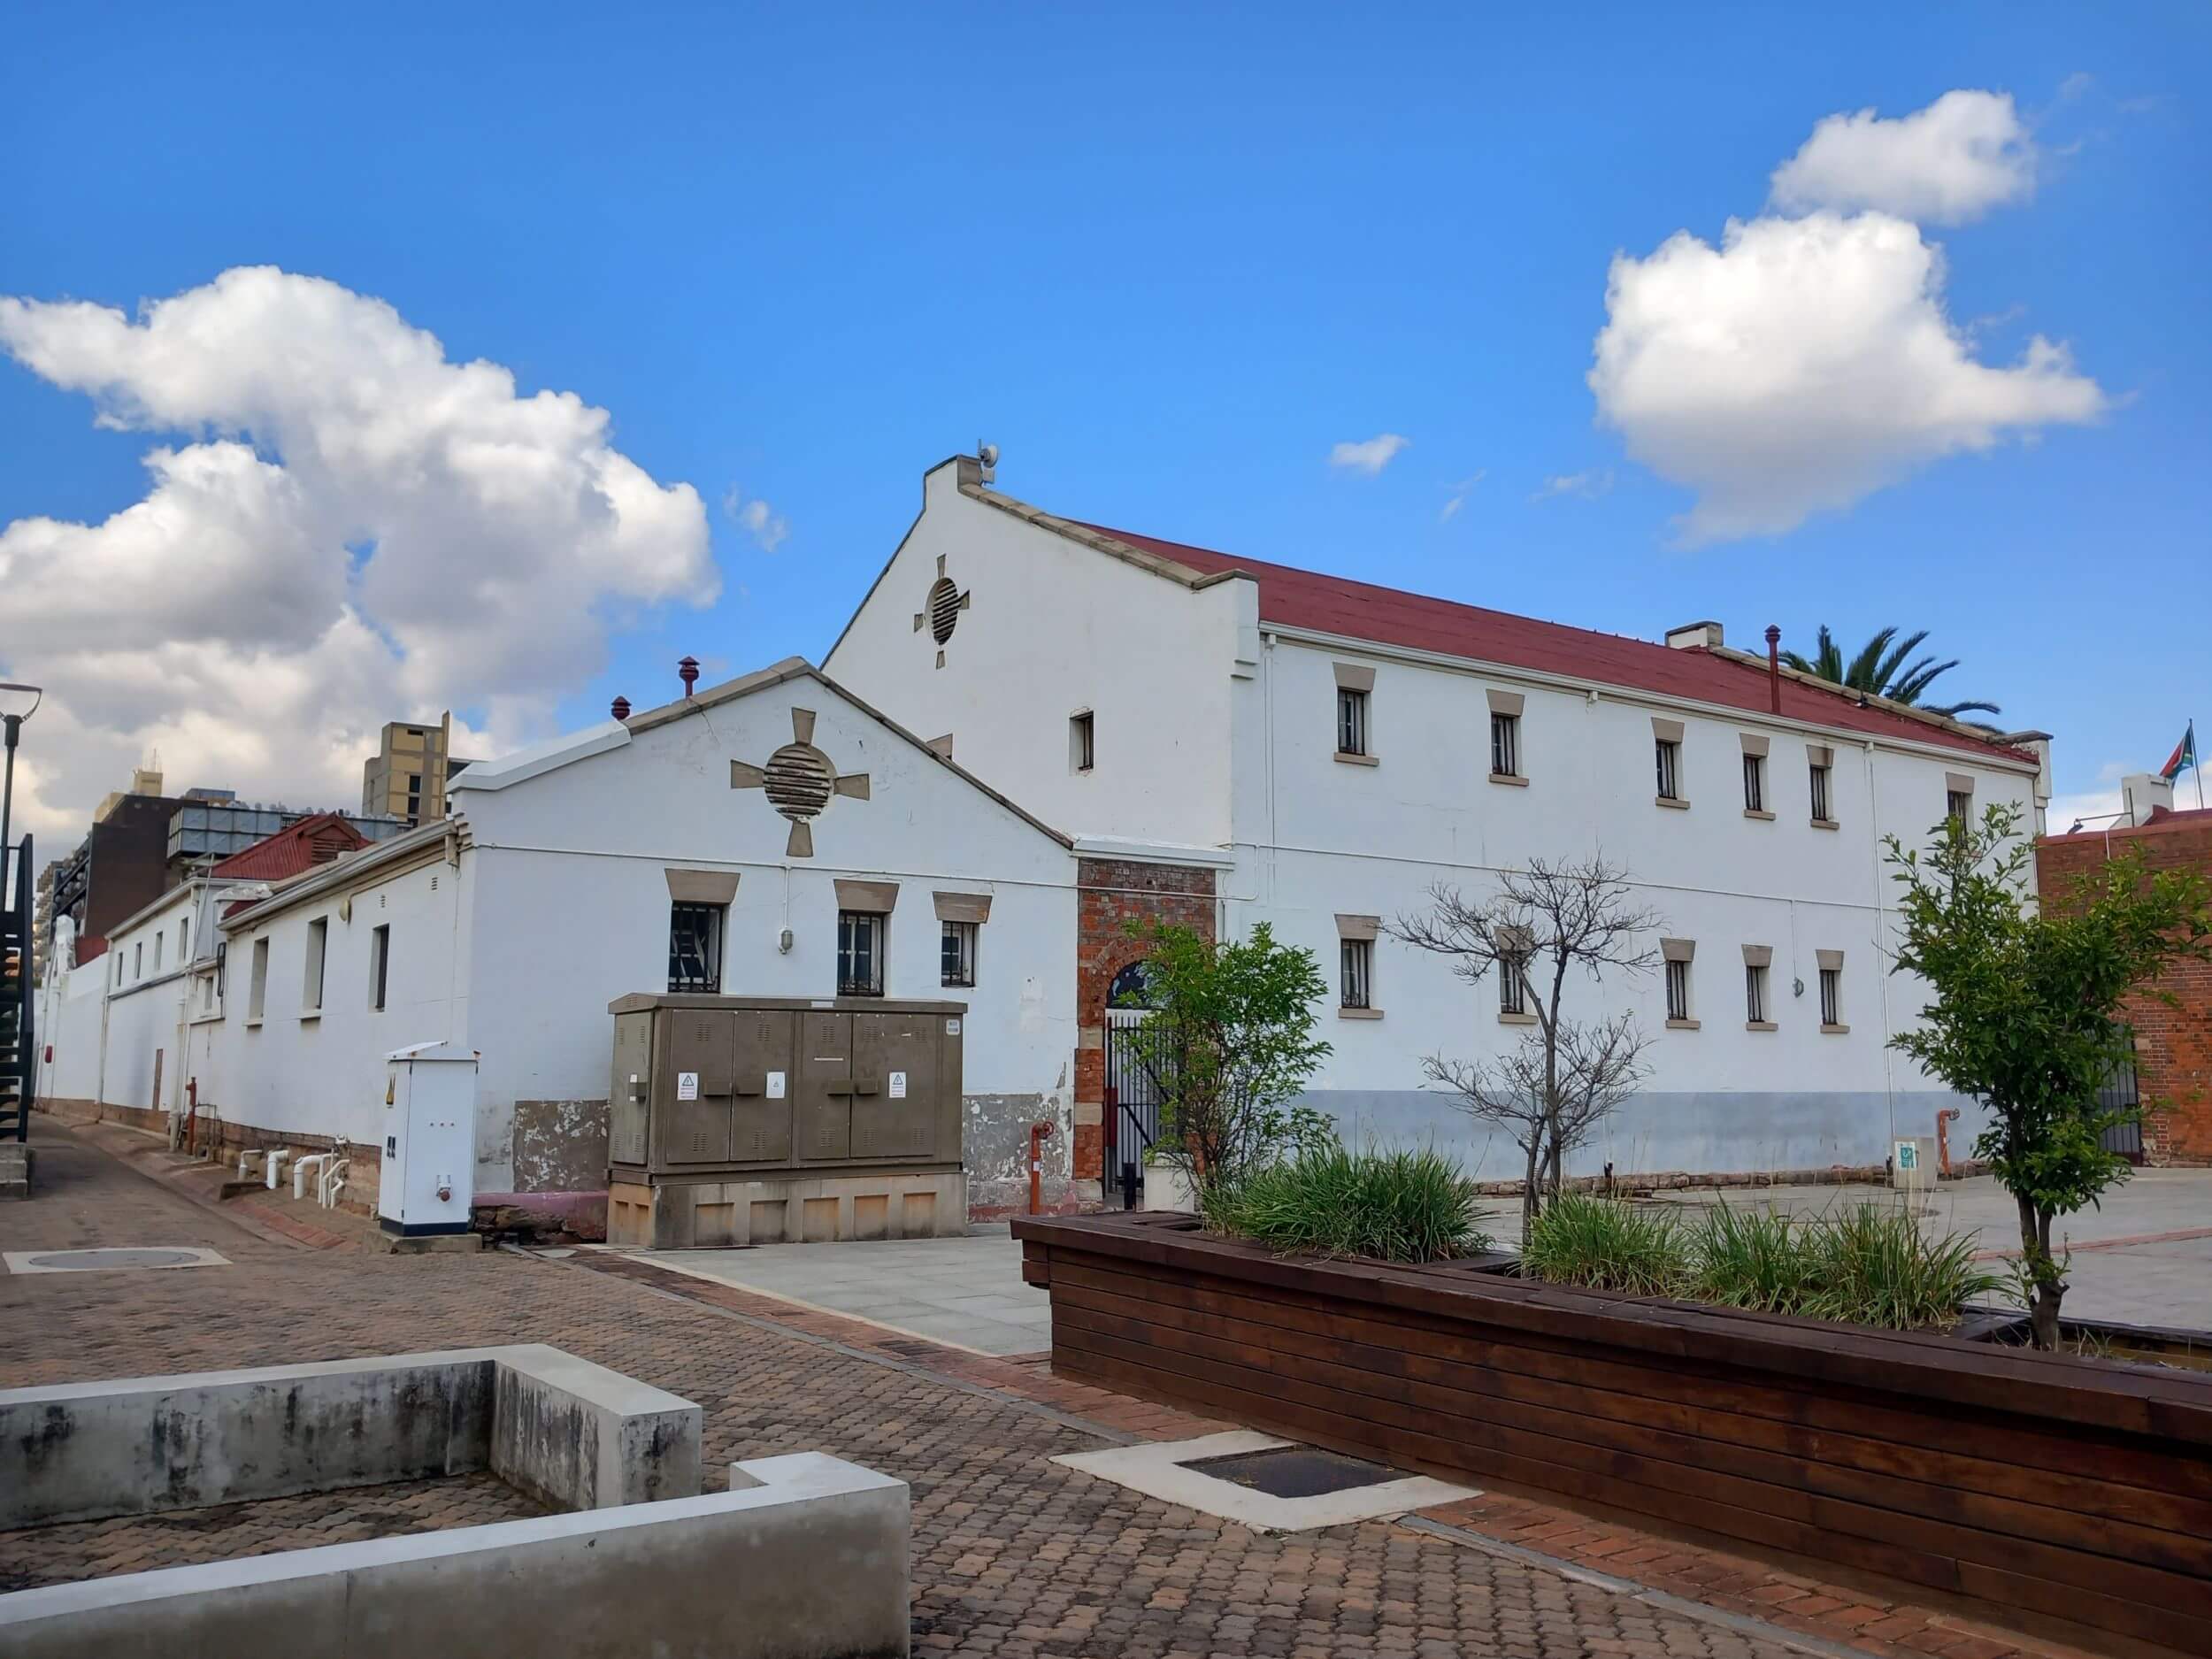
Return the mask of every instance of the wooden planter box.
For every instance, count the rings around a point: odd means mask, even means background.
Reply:
[[[1533,1488],[2037,1614],[2212,1656],[2212,1377],[2028,1352],[1939,1335],[1892,1333],[1526,1282],[1453,1263],[1424,1267],[1279,1258],[1254,1245],[1202,1235],[1190,1217],[1140,1214],[1015,1220],[1026,1281],[1050,1292],[1056,1371],[1403,1468]]]

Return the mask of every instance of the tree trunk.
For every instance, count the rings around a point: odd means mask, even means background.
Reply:
[[[2030,1287],[2029,1306],[2032,1347],[2040,1351],[2056,1351],[2060,1341],[2059,1316],[2064,1286],[2049,1248],[2051,1217],[2025,1196],[2016,1196],[2022,1233],[2024,1273]]]
[[[1538,1174],[1543,1138],[1540,1130],[1532,1126],[1531,1138],[1525,1144],[1526,1164],[1523,1210],[1523,1234],[1525,1240],[1530,1227],[1541,1210]]]

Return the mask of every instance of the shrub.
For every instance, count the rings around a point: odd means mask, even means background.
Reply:
[[[1804,1306],[1815,1267],[1803,1234],[1786,1214],[1769,1210],[1737,1210],[1724,1204],[1704,1213],[1690,1228],[1688,1275],[1683,1294],[1694,1300],[1758,1311],[1797,1312]]]
[[[1554,1282],[1644,1295],[1675,1295],[1684,1281],[1686,1261],[1684,1231],[1676,1215],[1582,1194],[1565,1194],[1553,1200],[1528,1225],[1522,1248],[1523,1270],[1533,1277]]]
[[[1972,1235],[1927,1237],[1905,1210],[1870,1204],[1800,1221],[1776,1211],[1717,1206],[1691,1219],[1582,1194],[1557,1199],[1530,1227],[1522,1252],[1524,1271],[1535,1279],[1643,1295],[1676,1296],[1724,1306],[1897,1329],[1948,1325],[1970,1299],[2001,1287],[2001,1276],[1975,1268]]]
[[[1950,1233],[1930,1240],[1903,1210],[1864,1204],[1839,1215],[1823,1217],[1807,1226],[1804,1243],[1811,1265],[1808,1296],[1800,1310],[1813,1317],[1900,1329],[1949,1325],[1970,1298],[1998,1289],[2001,1277],[1973,1265],[1974,1238]]]
[[[1488,1248],[1492,1240],[1479,1228],[1475,1182],[1463,1176],[1457,1164],[1433,1150],[1355,1153],[1331,1143],[1249,1173],[1239,1183],[1219,1185],[1204,1195],[1205,1219],[1217,1230],[1247,1237],[1274,1249],[1419,1263]]]

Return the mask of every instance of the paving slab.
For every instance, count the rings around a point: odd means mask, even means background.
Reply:
[[[676,1271],[986,1354],[1005,1356],[1041,1353],[1049,1349],[1049,1299],[1021,1282],[1022,1248],[1002,1224],[955,1238],[764,1246],[742,1249],[625,1252]]]

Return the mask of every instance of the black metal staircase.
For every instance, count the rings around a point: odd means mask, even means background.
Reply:
[[[35,1100],[36,1071],[33,860],[32,840],[27,834],[18,845],[12,866],[5,847],[0,847],[0,1140],[27,1140],[30,1109]]]

